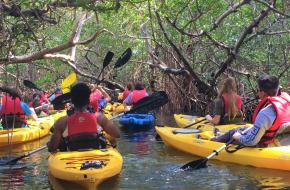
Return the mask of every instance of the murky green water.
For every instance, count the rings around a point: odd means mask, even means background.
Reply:
[[[136,132],[123,129],[121,138],[118,144],[118,148],[124,159],[123,171],[120,175],[106,181],[99,186],[100,190],[110,189],[111,190],[139,190],[168,189],[172,190],[207,189],[290,189],[290,172],[276,170],[264,169],[243,166],[215,161],[209,161],[209,167],[204,169],[189,172],[179,171],[178,168],[189,161],[194,160],[199,158],[178,151],[165,146],[161,141],[156,141],[154,128],[152,129]],[[26,190],[51,189],[47,174],[47,160],[48,154],[45,150],[34,154],[28,158],[22,160],[12,167],[0,166],[0,190]],[[45,138],[40,141],[28,144],[21,148],[27,151],[32,150],[46,143],[49,138]],[[1,150],[1,156],[10,151],[17,152],[17,148]],[[164,120],[171,123],[170,119]],[[76,185],[72,187],[79,189]],[[72,186],[67,186],[70,190]]]

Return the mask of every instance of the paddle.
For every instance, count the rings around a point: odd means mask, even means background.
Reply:
[[[205,118],[200,120],[196,122],[194,122],[192,123],[187,125],[184,127],[182,128],[188,128],[192,126],[202,122],[206,120]]]
[[[72,73],[65,78],[61,84],[61,89],[63,94],[68,93],[69,91],[70,86],[76,82],[77,78],[76,73],[72,72],[74,73]],[[53,96],[57,91],[56,89],[53,93],[48,96],[48,99],[50,99],[52,95]]]
[[[152,110],[160,107],[168,102],[168,98],[167,94],[163,91],[158,91],[149,96],[146,97],[137,102],[132,108],[132,109],[126,112],[120,114],[116,116],[113,117],[116,118],[124,114],[133,113],[147,113]],[[56,97],[51,103],[57,108],[62,106],[66,103],[67,103],[71,101],[71,94],[69,93]]]
[[[37,86],[37,85],[32,82],[28,80],[23,80],[23,82],[24,86],[25,86],[31,89],[35,89],[40,91],[44,91]]]
[[[63,94],[68,93],[70,90],[70,86],[76,82],[77,78],[77,76],[75,72],[74,72],[70,74],[62,81],[61,85],[61,89]]]
[[[128,62],[132,55],[132,51],[131,48],[127,48],[125,51],[117,61],[115,64],[114,68],[118,68],[122,66],[126,63]]]
[[[210,155],[205,158],[200,159],[198,160],[192,161],[182,166],[180,169],[185,170],[193,170],[207,167],[207,161],[211,158],[216,155],[218,155],[218,153],[224,149],[235,140],[233,139],[232,139],[218,149],[214,150],[213,151]]]
[[[21,160],[21,159],[29,156],[46,148],[47,148],[47,145],[45,145],[43,146],[38,148],[32,151],[26,153],[7,162],[2,165],[5,165],[10,164],[8,165],[16,164],[17,161]]]
[[[114,53],[110,51],[108,51],[104,59],[103,64],[101,71],[98,76],[97,78],[99,79],[100,75],[103,73],[104,69],[105,68],[109,65],[114,55]]]
[[[164,105],[168,102],[168,97],[165,91],[158,91],[149,96],[146,97],[138,101],[131,109],[131,110],[124,112],[112,117],[112,119],[114,119],[126,114],[136,113],[140,114],[141,113],[147,113],[152,110],[159,108]]]

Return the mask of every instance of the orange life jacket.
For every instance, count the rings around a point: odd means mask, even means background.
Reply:
[[[229,95],[230,94],[226,93],[222,95],[224,103],[224,113],[228,113],[229,105]],[[242,101],[240,96],[236,94],[235,93],[236,105],[239,111],[240,110],[242,109]]]
[[[131,92],[130,90],[126,89],[125,90],[123,93],[123,100],[124,100],[128,97]]]
[[[274,142],[274,138],[276,134],[276,133],[281,126],[281,125],[285,123],[290,122],[290,96],[286,93],[282,92],[281,95],[272,97],[269,96],[262,99],[259,103],[254,112],[253,118],[253,122],[255,122],[257,116],[260,110],[266,106],[270,104],[272,104],[276,112],[276,118],[274,122],[271,127],[267,130],[261,139],[259,143],[261,145],[267,145],[273,142]]]

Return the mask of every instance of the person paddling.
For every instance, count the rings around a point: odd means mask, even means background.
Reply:
[[[262,75],[258,80],[258,86],[259,88],[258,95],[261,99],[254,112],[253,117],[254,125],[248,128],[235,129],[231,130],[225,134],[214,138],[212,140],[220,142],[228,142],[232,137],[235,141],[234,144],[241,144],[239,145],[249,146],[266,147],[270,144],[274,142],[275,136],[280,127],[285,124],[290,122],[290,97],[286,92],[282,92],[278,95],[279,89],[279,80],[276,76]]]
[[[2,101],[0,105],[0,110],[2,125],[4,129],[13,128],[23,128],[28,127],[27,124],[27,118],[31,118],[33,120],[37,120],[37,116],[33,110],[29,108],[28,104],[27,104],[21,100],[21,96],[19,92],[16,89],[7,87],[14,95],[13,96],[9,95],[2,96]]]
[[[227,124],[240,122],[243,120],[242,107],[243,104],[241,98],[237,93],[237,86],[233,78],[229,77],[224,80],[218,96],[218,100],[215,100],[214,111],[214,117],[209,116],[211,115],[206,115],[205,118],[210,122],[213,124],[217,125],[222,124]]]
[[[123,102],[129,95],[132,91],[133,90],[133,86],[132,83],[128,82],[130,83],[127,83],[125,90],[121,93],[119,94],[118,99],[119,101]]]
[[[100,86],[94,84],[90,84],[91,93],[90,98],[90,105],[91,107],[94,112],[97,112],[101,110],[105,107],[107,103],[111,101],[111,98],[107,92]]]
[[[71,92],[71,100],[74,107],[74,111],[71,115],[62,117],[54,123],[54,129],[53,134],[48,144],[48,152],[56,152],[59,147],[62,151],[64,147],[60,147],[63,136],[67,139],[67,147],[69,151],[84,149],[93,149],[104,148],[100,141],[100,134],[102,129],[108,134],[114,138],[119,138],[120,134],[119,130],[114,126],[113,122],[109,120],[100,112],[94,113],[89,112],[87,108],[89,106],[91,90],[85,83],[78,83],[72,87]]]
[[[148,96],[148,94],[144,86],[143,82],[139,81],[137,81],[134,86],[134,89],[123,102],[124,104],[129,105],[134,105],[136,103],[141,99],[147,96]]]

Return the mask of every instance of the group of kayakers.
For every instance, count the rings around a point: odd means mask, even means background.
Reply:
[[[109,135],[115,138],[120,136],[119,130],[113,125],[112,121],[108,120],[100,111],[107,103],[111,101],[111,98],[105,90],[98,85],[82,83],[77,83],[71,89],[71,100],[73,107],[73,111],[58,120],[54,125],[54,132],[48,145],[49,151],[54,152],[65,142],[68,150],[72,150],[80,148],[97,148],[101,146],[99,133],[103,130]],[[228,142],[231,138],[235,139],[234,143],[240,145],[265,147],[272,143],[280,127],[290,122],[290,96],[286,93],[279,90],[279,81],[277,77],[268,75],[263,75],[258,78],[258,94],[260,101],[253,115],[253,127],[234,129],[224,134],[218,134],[211,140],[222,142]],[[215,125],[235,123],[243,121],[243,103],[241,98],[237,93],[237,87],[234,79],[230,77],[224,80],[214,105],[214,114],[205,116],[206,120]],[[1,117],[3,126],[16,127],[25,127],[27,117],[37,120],[37,116],[33,110],[26,103],[21,100],[21,96],[16,96],[6,95],[2,97],[1,108]],[[119,95],[119,100],[126,105],[132,105],[148,95],[143,83],[138,80],[133,87],[132,83],[128,83],[124,92]],[[44,104],[49,104],[49,98],[41,94],[34,94],[32,102],[30,104],[31,107],[40,106]]]
[[[278,77],[267,75],[263,75],[258,78],[258,94],[260,101],[255,110],[253,116],[253,126],[246,128],[233,129],[226,133],[218,135],[210,140],[221,142],[229,142],[232,138],[236,141],[232,143],[245,146],[266,147],[273,142],[277,134],[280,133],[282,128],[285,130],[290,123],[290,96],[285,92],[281,92]],[[232,78],[225,79],[218,98],[215,103],[215,110],[214,117],[207,115],[205,118],[210,122],[216,125],[221,124],[228,124],[242,121],[243,116],[242,111],[242,104],[241,97],[237,93],[236,86]]]

